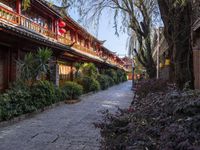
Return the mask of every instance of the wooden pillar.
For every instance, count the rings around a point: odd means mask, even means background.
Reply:
[[[50,71],[51,69],[50,80],[57,86],[59,86],[60,77],[59,76],[59,64],[57,63],[57,59],[56,59],[52,60],[52,62],[50,64]]]
[[[18,54],[17,55],[17,50],[14,48],[10,48],[10,59],[9,63],[11,63],[9,65],[10,69],[9,67],[10,71],[9,82],[14,82],[16,80],[17,74],[17,68],[16,63],[17,65],[16,61]]]
[[[21,3],[22,4],[21,0],[16,0],[16,12],[21,15],[21,5],[22,7]]]
[[[88,38],[88,41],[87,46],[89,50],[90,48],[90,40]]]
[[[88,48],[91,49],[91,38],[89,38],[88,43]]]
[[[16,79],[19,79],[21,74],[21,69],[20,71],[19,65],[20,64],[16,63]],[[16,59],[17,61],[20,60],[20,57],[21,53],[20,55],[21,51],[20,48],[17,48],[17,58]]]
[[[5,70],[5,75],[7,76],[6,81],[5,80],[6,85],[10,82],[11,78],[11,72],[12,74],[11,69],[11,55],[12,57],[11,53],[12,53],[10,48],[8,48],[8,50],[6,60],[6,66],[7,66]]]
[[[71,67],[70,76],[70,80],[73,81],[74,80],[73,75],[73,63],[71,63]]]
[[[1,47],[0,45],[0,92],[3,91],[7,88],[8,88],[8,84],[9,82],[8,78],[9,72],[8,73],[9,69],[8,71],[9,62],[8,64],[9,60],[9,49],[5,47]]]
[[[56,38],[58,41],[58,34],[59,30],[58,23],[58,19],[54,19],[53,22],[54,27],[53,30],[56,34]]]
[[[77,44],[78,40],[78,34],[79,33],[75,32],[75,41]]]

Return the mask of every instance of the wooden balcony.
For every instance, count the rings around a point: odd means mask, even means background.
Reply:
[[[23,16],[20,16],[20,24],[21,26],[26,28],[30,30],[45,36],[49,38],[56,39],[57,35],[56,33],[52,31],[47,28],[45,28],[36,23],[35,23],[31,20],[30,19]]]
[[[69,40],[69,39],[64,37],[60,35],[59,35],[57,39],[58,41],[59,42],[66,45],[70,45],[73,44],[73,41]]]
[[[9,23],[13,25],[23,27],[30,30],[30,31],[38,33],[46,37],[56,39],[56,33],[55,33],[52,31],[39,25],[40,24],[35,23],[30,19],[24,16],[18,14],[0,6],[0,18],[1,20],[7,22],[5,23]]]
[[[4,22],[15,24],[15,25],[19,25],[20,23],[20,16],[16,13],[6,9],[1,6],[0,7],[0,19],[6,21]]]
[[[98,56],[97,53],[90,48],[85,47],[77,43],[75,43],[73,47],[86,53],[93,54],[91,55]]]
[[[34,22],[30,19],[24,16],[18,14],[0,6],[0,19],[5,22],[17,26],[28,29],[31,31],[41,35],[47,38],[50,38],[55,40],[60,43],[67,45],[69,45],[73,44],[73,41],[69,38],[71,37],[64,37],[46,28],[45,28],[38,24]],[[90,49],[80,45],[76,43],[75,43],[73,47],[83,52],[91,54],[96,56],[96,53]]]
[[[48,38],[48,40],[52,40],[55,42],[61,43],[65,45],[73,45],[72,48],[74,48],[81,52],[95,56],[102,58],[101,57],[101,56],[97,54],[98,53],[94,51],[92,47],[86,47],[77,43],[73,44],[74,43],[71,39],[71,37],[69,36],[65,37],[57,34],[57,33],[52,31],[47,28],[45,28],[39,24],[36,23],[32,20],[31,19],[12,11],[0,6],[0,22],[3,22],[10,25],[15,26],[26,29],[34,33],[40,34],[42,36],[46,38]],[[106,62],[108,63],[116,65],[118,64],[114,61],[110,60]]]

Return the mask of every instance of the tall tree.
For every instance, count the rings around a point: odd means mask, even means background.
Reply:
[[[157,4],[155,0],[96,0],[98,1],[90,0],[76,0],[71,4],[76,4],[77,8],[78,6],[79,13],[84,21],[88,22],[88,20],[93,22],[95,25],[99,23],[100,18],[103,13],[103,11],[110,12],[110,14],[113,14],[114,24],[115,30],[116,28],[116,33],[118,33],[118,24],[121,23],[121,28],[127,31],[131,37],[130,44],[129,48],[134,54],[146,70],[150,78],[154,78],[156,75],[156,67],[152,57],[151,36],[152,27],[154,15],[157,9]],[[138,47],[135,47],[133,43],[136,39],[138,43]]]
[[[158,0],[158,2],[161,14],[162,19],[164,23],[164,30],[165,28],[164,34],[169,46],[169,54],[171,58],[172,63],[172,67],[174,71],[174,72],[175,81],[181,90],[186,82],[190,82],[190,85],[193,86],[193,79],[194,81],[193,74],[192,54],[191,41],[191,11],[191,0]]]

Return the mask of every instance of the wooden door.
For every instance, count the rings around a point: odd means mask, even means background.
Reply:
[[[193,60],[194,72],[194,76],[195,80],[194,81],[195,87],[196,89],[200,89],[200,50],[194,50],[193,53]]]
[[[3,89],[7,88],[8,84],[8,59],[7,61],[8,56],[7,55],[8,51],[4,51],[0,46],[0,91],[5,90]]]

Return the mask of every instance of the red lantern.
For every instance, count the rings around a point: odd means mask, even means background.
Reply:
[[[66,30],[63,28],[61,28],[60,30],[59,28],[59,32],[62,34],[66,33]]]
[[[65,22],[61,20],[59,23],[59,27],[62,28],[66,26],[66,23]]]

